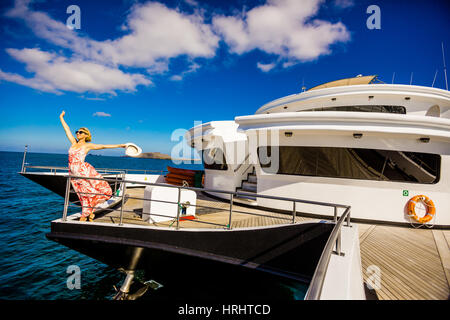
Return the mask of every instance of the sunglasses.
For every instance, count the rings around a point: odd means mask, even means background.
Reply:
[[[81,133],[86,134],[88,134],[86,132],[82,131],[77,131],[74,133],[79,134],[83,134]]]

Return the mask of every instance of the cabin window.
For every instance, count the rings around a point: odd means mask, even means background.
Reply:
[[[406,114],[406,108],[402,106],[377,105],[356,105],[354,106],[342,106],[324,107],[314,108],[305,110],[301,110],[298,112],[315,111],[337,111],[358,112],[368,112],[385,113],[389,113]]]
[[[386,181],[409,182],[428,184],[433,184],[439,181],[441,159],[440,155],[424,153],[387,150],[329,147],[314,147],[286,146],[272,147],[258,147],[258,154],[262,170],[268,173],[282,174],[356,179]],[[271,159],[278,159],[278,165],[271,163]],[[272,157],[273,152],[278,152],[278,157]]]
[[[223,150],[219,148],[210,148],[212,149],[207,149],[203,150],[203,164],[205,169],[214,170],[227,170],[228,168]]]

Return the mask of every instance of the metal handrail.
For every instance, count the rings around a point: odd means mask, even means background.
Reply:
[[[343,223],[347,218],[347,226],[350,226],[350,206],[347,206],[345,211],[337,222],[331,233],[325,246],[322,252],[321,256],[317,265],[312,279],[310,283],[308,291],[305,297],[305,300],[318,300],[321,294],[325,278],[326,273],[333,250],[334,245],[336,244],[336,254],[341,256],[341,228]]]
[[[350,207],[345,205],[314,201],[283,197],[263,195],[257,195],[250,193],[219,190],[184,186],[176,186],[167,184],[146,182],[130,180],[125,180],[124,175],[126,174],[122,173],[121,187],[122,189],[122,205],[120,211],[120,221],[119,225],[123,225],[123,210],[125,194],[125,190],[123,189],[128,182],[132,184],[137,183],[141,185],[155,186],[159,186],[173,188],[177,188],[180,194],[182,189],[197,191],[205,191],[213,193],[219,193],[228,194],[232,200],[234,196],[251,196],[292,202],[293,206],[292,218],[287,220],[291,220],[291,223],[295,223],[296,211],[296,202],[317,205],[334,207],[334,221],[337,221],[337,209],[339,207],[348,209]],[[117,175],[115,179],[90,177],[78,176],[68,175],[68,185],[70,186],[70,181],[73,179],[98,180],[117,182]],[[231,230],[232,215],[233,211],[232,201],[230,202],[229,215],[229,223],[223,226]],[[63,218],[65,218],[67,214],[68,198],[68,193],[66,188],[66,193]],[[177,214],[177,230],[179,227],[180,216],[178,211]],[[261,216],[265,216],[260,214],[247,212],[247,214]],[[141,198],[145,201],[160,201],[156,200]],[[178,201],[172,203],[180,205],[180,198]],[[234,212],[238,212],[235,209]]]
[[[230,202],[230,209],[229,222],[227,225],[200,221],[192,220],[192,222],[208,224],[225,227],[231,230],[231,221],[232,213],[238,213],[252,215],[261,217],[265,217],[274,218],[274,216],[257,213],[248,212],[244,211],[233,210],[232,202]],[[127,199],[141,200],[148,201],[153,201],[163,203],[175,204],[179,204],[179,202],[160,200],[151,199],[147,199],[139,197],[127,197]],[[106,195],[101,193],[79,192],[71,191],[70,193],[89,195]],[[94,209],[97,207],[74,205],[67,204],[68,207],[77,207]],[[133,211],[119,209],[108,208],[108,210],[113,211],[118,211],[132,213],[135,211]],[[191,206],[198,208],[215,208],[209,206],[197,205],[191,204]],[[165,217],[169,218],[173,218],[173,216],[169,216],[165,215],[152,213],[153,216]],[[294,222],[292,218],[277,217],[277,219],[285,220]],[[233,194],[231,194],[229,199],[233,199]]]
[[[21,173],[26,173],[26,169],[28,168],[41,169],[50,169],[52,173],[54,169],[56,174],[56,170],[65,170],[69,171],[68,167],[43,166],[37,166],[25,165],[26,163],[26,157],[28,146],[29,145],[25,145],[25,147],[22,164],[21,171]],[[159,172],[162,174],[165,172],[169,172],[165,169],[158,170],[154,169],[122,169],[102,168],[98,168],[95,170],[106,172],[104,171],[113,172],[121,172],[119,173],[125,172],[126,175],[129,171],[134,172],[144,172],[145,175],[148,172]]]
[[[28,165],[23,167],[24,169],[28,168],[41,169],[47,169],[64,170],[68,170],[68,167],[64,167],[50,166],[32,166]]]
[[[96,171],[101,172],[121,172],[119,173],[125,172],[126,174],[130,172],[144,172],[145,175],[148,172],[152,173],[153,172],[165,173],[168,172],[166,169],[156,170],[158,169],[126,169],[128,168],[123,169],[117,168],[118,169],[104,168],[96,168]],[[48,166],[41,166],[23,165],[22,168],[21,173],[25,173],[27,168],[36,169],[47,169],[51,170],[51,172],[58,170],[69,171],[69,167]]]
[[[114,169],[104,168],[100,168],[95,170],[111,170],[113,171],[118,170],[124,171],[127,175],[130,172],[144,172],[145,175],[148,172],[158,172],[160,173],[169,172],[168,170],[164,169],[159,170],[155,169]]]
[[[344,208],[348,208],[348,205],[306,200],[294,198],[274,196],[264,195],[257,194],[253,193],[230,191],[193,187],[178,186],[161,183],[155,183],[142,181],[130,180],[121,180],[121,182],[126,183],[143,185],[154,186],[158,186],[176,188],[187,189],[185,190],[201,191],[213,193],[217,193],[232,194],[235,196],[250,196],[260,198],[264,198],[276,200],[293,201],[308,204],[318,205],[332,207]],[[114,182],[114,179],[89,177],[70,175],[71,179],[101,180],[110,181]]]
[[[30,168],[33,169],[47,169],[51,171],[49,172],[56,172],[56,170],[66,171],[70,171],[68,167],[48,166],[38,166],[26,165],[28,166],[23,166],[21,173],[26,173],[26,169]],[[96,170],[101,172],[116,173],[122,173],[130,169],[109,169],[97,168]]]
[[[81,194],[90,195],[104,195],[106,194],[99,193],[83,192],[67,191],[70,187],[70,182],[73,177],[69,176],[67,180],[66,192],[64,208],[62,221],[67,221],[67,207],[74,207],[95,209],[96,207],[87,206],[79,205],[70,205],[68,201],[68,197],[69,193]],[[126,212],[130,213],[134,213],[134,211],[124,210],[124,203],[126,188],[125,184],[122,184],[121,188],[122,188],[122,203],[120,209],[109,208],[106,210],[113,211],[120,211],[119,220],[120,218],[119,226],[123,226],[123,213]],[[160,200],[148,199],[137,197],[127,197],[127,199],[134,199],[139,200],[160,202],[165,203],[176,204],[180,204],[179,199],[178,202]],[[230,224],[226,225],[214,223],[203,221],[198,221],[192,220],[193,222],[207,224],[224,227],[230,229]],[[157,214],[152,213],[153,216],[165,217],[170,218],[174,217],[172,216]],[[182,217],[178,215],[176,219],[177,223],[177,229],[179,229],[179,222]],[[191,206],[203,208],[213,208],[213,207],[194,205],[191,204]],[[107,179],[95,178],[91,179],[98,180],[105,180]],[[246,214],[258,215],[259,214],[249,213],[247,212]],[[239,212],[238,210],[234,212]],[[230,221],[231,223],[231,216]]]

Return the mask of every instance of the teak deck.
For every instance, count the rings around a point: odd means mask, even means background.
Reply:
[[[436,230],[425,228],[415,229],[411,227],[400,227],[357,223],[359,231],[362,271],[365,284],[370,288],[374,288],[378,300],[446,300],[450,298],[450,230]],[[179,228],[226,228],[229,222],[229,203],[216,200],[198,192],[196,215],[196,220],[180,221]],[[234,203],[233,208],[231,228],[240,228],[290,223],[292,216],[239,205]],[[123,224],[132,224],[175,227],[176,220],[157,223],[149,223],[142,220],[141,216],[142,212],[143,200],[132,199],[143,196],[143,189],[129,189],[126,193],[130,196],[124,207]],[[119,223],[120,211],[114,211],[95,218],[95,222]],[[309,221],[314,219],[296,216],[295,221]],[[260,216],[252,215],[247,213],[259,214]]]
[[[371,266],[379,267],[380,287],[375,289],[378,299],[383,300],[449,300],[450,245],[450,230],[417,229],[404,227],[398,227],[375,225],[367,225],[359,224],[360,244],[363,276],[365,282],[371,284],[377,284],[377,274],[372,271],[377,270]]]

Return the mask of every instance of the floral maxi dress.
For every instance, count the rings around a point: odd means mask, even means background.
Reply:
[[[112,189],[106,180],[82,179],[72,179],[72,185],[80,200],[82,207],[82,217],[87,217],[92,214],[95,206],[109,199],[112,195]],[[82,148],[71,147],[69,150],[69,169],[71,175],[82,176],[96,178],[102,178],[102,176],[97,172],[93,166],[86,162],[84,162],[86,155]]]

